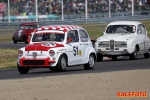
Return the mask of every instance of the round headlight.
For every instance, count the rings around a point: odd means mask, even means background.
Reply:
[[[99,42],[99,46],[103,46],[103,42]]]
[[[127,43],[126,42],[122,42],[121,45],[123,46],[127,46]]]
[[[55,53],[54,50],[50,50],[49,53],[50,56],[54,56]]]

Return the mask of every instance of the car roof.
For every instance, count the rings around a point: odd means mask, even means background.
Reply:
[[[39,25],[35,22],[24,22],[19,25]]]
[[[107,25],[109,26],[110,25],[134,25],[143,24],[141,22],[135,21],[113,21],[115,22],[111,22]]]
[[[58,30],[66,32],[70,30],[71,29],[84,29],[82,27],[74,25],[52,25],[50,26],[43,26],[37,29],[36,31],[40,31],[44,30],[42,31],[47,30],[55,30],[60,31]]]

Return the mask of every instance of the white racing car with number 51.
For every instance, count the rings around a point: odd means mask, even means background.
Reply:
[[[85,29],[82,28],[82,27],[71,25],[55,25],[53,26],[44,26],[35,30],[31,37],[27,46],[19,49],[18,54],[18,63],[17,61],[18,71],[22,74],[24,74],[28,73],[29,69],[38,68],[48,68],[52,71],[65,71],[68,66],[80,65],[84,65],[84,67],[86,70],[91,69],[93,69],[95,63],[96,57],[96,52],[94,48],[93,47],[88,34]]]

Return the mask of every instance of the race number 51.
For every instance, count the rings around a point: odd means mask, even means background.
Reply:
[[[78,55],[78,46],[73,46],[74,56]]]

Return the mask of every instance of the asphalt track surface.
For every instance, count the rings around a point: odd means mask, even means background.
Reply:
[[[117,61],[113,61],[110,59],[105,59],[104,61],[100,62],[96,62],[93,70],[84,70],[84,67],[82,66],[67,67],[67,68],[66,72],[52,72],[47,68],[42,68],[34,69],[30,70],[28,74],[20,74],[16,68],[10,69],[0,70],[0,80],[11,79],[16,79],[31,78],[38,77],[53,76],[68,75],[77,74],[81,74],[98,73],[112,72],[119,71],[130,70],[145,69],[149,69],[150,67],[150,58],[146,59],[145,59],[143,55],[139,55],[137,60],[130,60],[128,56],[126,57],[119,57]],[[17,44],[9,43],[0,43],[0,48],[18,48],[18,49],[27,45],[28,44],[21,43],[21,42]]]

